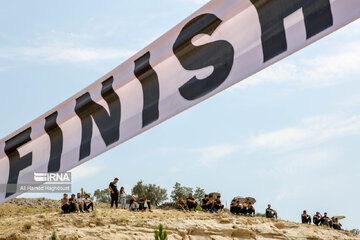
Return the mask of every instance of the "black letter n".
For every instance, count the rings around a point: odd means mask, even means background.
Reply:
[[[86,157],[90,155],[90,151],[92,135],[92,128],[93,130],[92,122],[93,118],[101,134],[102,138],[107,146],[119,140],[119,132],[121,109],[120,100],[118,96],[112,88],[113,76],[102,82],[102,87],[101,94],[104,99],[107,103],[110,111],[110,114],[107,113],[106,109],[92,100],[88,92],[76,99],[75,113],[79,116],[82,126],[82,135],[80,148],[79,161]]]
[[[306,38],[308,39],[333,25],[333,19],[329,0],[250,0],[257,10],[259,17],[261,28],[261,35],[263,52],[264,62],[265,62],[286,51],[287,49],[287,45],[284,26],[284,18],[285,18],[296,11],[301,8],[303,13],[306,31]]]

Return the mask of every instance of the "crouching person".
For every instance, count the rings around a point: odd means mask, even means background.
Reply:
[[[75,194],[72,194],[70,199],[69,200],[70,208],[70,212],[80,212],[78,203],[77,202],[75,196]]]
[[[129,206],[130,210],[134,211],[138,211],[139,209],[139,204],[134,196],[131,196],[130,203],[129,201]]]
[[[193,199],[192,193],[189,193],[189,195],[187,199],[187,202],[186,203],[189,211],[191,211],[193,208],[195,212],[198,204],[194,198]]]
[[[63,213],[69,213],[70,211],[70,205],[68,197],[68,194],[64,193],[63,198],[61,200],[61,208],[63,211]]]
[[[180,197],[176,203],[176,208],[180,210],[187,211],[188,209],[186,203],[185,205],[185,201],[184,201],[182,196],[180,196]]]
[[[220,197],[221,196],[217,196],[216,200],[214,202],[214,209],[215,207],[217,211],[219,211],[223,210],[224,206],[221,202]]]
[[[268,218],[276,218],[277,220],[277,211],[273,209],[272,209],[270,204],[268,204],[268,209],[267,207],[265,214],[267,219]]]
[[[140,207],[138,208],[142,211],[146,211],[147,207],[151,213],[151,207],[150,200],[147,199],[146,195],[144,195],[142,199],[141,197],[140,203]]]
[[[87,212],[89,212],[90,207],[92,211],[94,211],[94,207],[93,202],[90,198],[91,197],[87,194],[86,193],[83,201],[84,206],[84,210]]]

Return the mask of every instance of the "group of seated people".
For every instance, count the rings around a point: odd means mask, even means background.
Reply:
[[[203,211],[208,211],[211,213],[217,213],[222,210],[223,210],[224,206],[221,202],[221,197],[222,196],[218,195],[215,200],[212,194],[208,195],[206,194],[202,200],[200,206]],[[198,205],[197,201],[193,198],[192,193],[189,193],[188,197],[185,203],[185,201],[181,195],[176,203],[176,207],[181,210],[186,211],[197,210]]]
[[[334,217],[330,218],[328,217],[326,211],[323,216],[319,213],[321,212],[316,212],[316,213],[313,217],[313,224],[317,226],[322,225],[339,230],[341,230],[342,225],[341,224],[338,220],[338,219]],[[307,214],[307,212],[308,211],[304,210],[302,216],[301,214],[302,223],[309,224],[311,224],[311,216]]]
[[[146,209],[149,209],[150,212],[152,212],[151,207],[151,201],[148,199],[147,198],[145,194],[144,194],[142,198],[138,201],[136,200],[135,196],[131,196],[131,198],[129,204],[129,209],[133,211],[146,211]]]
[[[76,198],[74,193],[73,195],[72,193],[71,198],[68,198],[68,194],[64,193],[63,197],[61,200],[61,208],[64,214],[65,213],[76,212],[80,212],[84,213],[85,211],[88,212],[90,208],[93,212],[94,211],[94,207],[93,202],[88,194],[83,195],[83,188],[81,188],[81,193],[77,193]]]
[[[241,205],[240,200],[234,198],[231,202],[230,208],[230,212],[236,215],[244,215],[255,216],[255,209],[251,202],[250,201],[246,201],[246,202],[242,204]]]

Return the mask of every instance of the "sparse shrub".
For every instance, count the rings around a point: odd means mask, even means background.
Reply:
[[[256,213],[255,216],[260,217],[266,217],[266,214],[264,213]]]
[[[360,230],[358,229],[353,229],[348,232],[355,234],[356,235],[360,235]]]
[[[31,227],[32,227],[32,223],[28,222],[24,224],[22,230],[23,232],[27,232],[30,231]]]
[[[57,240],[57,236],[55,231],[53,231],[52,235],[49,240]]]
[[[164,229],[163,225],[161,223],[158,227],[158,228],[159,229],[154,231],[155,239],[156,240],[166,240],[168,239],[167,234],[167,233]]]

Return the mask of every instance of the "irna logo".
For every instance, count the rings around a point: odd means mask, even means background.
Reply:
[[[67,172],[63,173],[38,173],[34,172],[34,180],[37,182],[71,182],[71,173]]]

